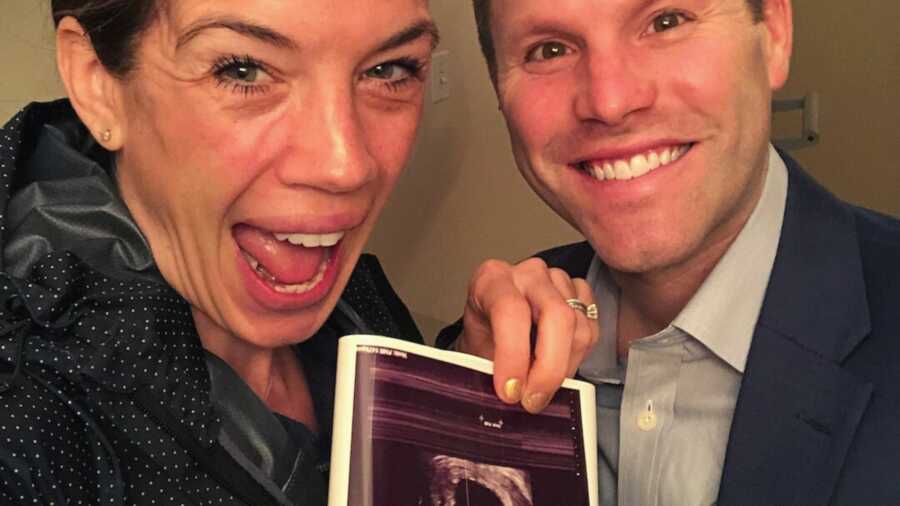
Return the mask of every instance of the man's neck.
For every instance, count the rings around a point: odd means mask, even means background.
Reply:
[[[620,358],[626,357],[631,342],[657,333],[669,326],[687,305],[742,231],[762,198],[768,175],[768,147],[765,156],[760,159],[766,164],[748,188],[745,197],[750,204],[739,207],[740,213],[720,225],[683,259],[658,268],[636,273],[622,272],[610,267],[610,274],[620,290],[619,305],[617,347]]]
[[[740,227],[725,238],[703,248],[701,254],[695,255],[687,261],[661,269],[640,273],[627,273],[610,269],[611,276],[620,289],[618,323],[617,349],[620,357],[625,357],[630,344],[635,340],[655,334],[669,326],[695,294],[733,242],[740,231]]]

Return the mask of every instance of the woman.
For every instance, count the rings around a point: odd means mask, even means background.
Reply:
[[[3,181],[0,367],[6,372],[0,385],[0,504],[324,504],[337,336],[351,332],[377,332],[419,338],[408,314],[389,288],[371,258],[356,260],[408,156],[422,109],[425,75],[437,35],[425,0],[53,0],[59,70],[70,100],[29,106],[0,132],[0,177]]]

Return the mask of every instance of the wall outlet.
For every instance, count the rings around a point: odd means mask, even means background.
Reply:
[[[432,57],[431,90],[432,102],[437,103],[449,99],[451,92],[451,82],[449,62],[450,51],[446,50],[442,50],[434,53]]]

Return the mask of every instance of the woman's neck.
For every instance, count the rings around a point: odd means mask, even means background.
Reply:
[[[318,432],[318,426],[311,394],[302,364],[293,347],[267,348],[257,346],[227,332],[199,311],[194,310],[194,320],[203,347],[227,363],[250,388],[272,411],[301,422],[314,432]]]

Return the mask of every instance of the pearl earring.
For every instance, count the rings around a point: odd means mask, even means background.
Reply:
[[[103,132],[101,137],[103,142],[108,142],[110,141],[112,137],[112,133],[110,129],[108,129]]]

